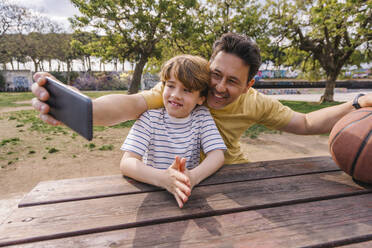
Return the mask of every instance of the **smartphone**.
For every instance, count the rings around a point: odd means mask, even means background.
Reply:
[[[44,87],[46,88],[50,95],[49,99],[45,102],[50,106],[49,114],[88,140],[92,140],[93,136],[92,106],[92,102],[90,98],[83,94],[69,88],[65,85],[47,76],[47,81]]]

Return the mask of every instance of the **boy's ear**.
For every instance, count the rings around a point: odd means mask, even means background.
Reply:
[[[202,105],[206,99],[206,97],[204,96],[199,96],[199,99],[197,103],[198,105]]]

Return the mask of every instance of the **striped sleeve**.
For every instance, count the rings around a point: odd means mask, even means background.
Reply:
[[[121,150],[133,152],[143,157],[148,149],[151,138],[151,124],[150,116],[148,112],[144,112],[140,117],[135,123],[128,134],[126,139],[123,144],[121,148]]]
[[[200,137],[201,137],[201,146],[203,150],[204,153],[206,154],[211,151],[219,149],[222,150],[227,150],[227,148],[220,134],[210,113],[207,109],[203,114],[203,118]]]

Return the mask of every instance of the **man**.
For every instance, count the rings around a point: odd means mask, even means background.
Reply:
[[[262,124],[271,128],[297,134],[319,134],[329,132],[339,119],[357,107],[372,107],[372,94],[360,96],[352,101],[339,105],[304,114],[293,111],[279,102],[259,93],[251,87],[254,83],[254,76],[257,72],[261,63],[260,53],[256,44],[250,38],[237,34],[229,33],[224,35],[214,43],[212,55],[210,61],[211,79],[207,101],[208,106],[228,149],[225,154],[225,164],[242,163],[246,161],[240,149],[239,138],[248,127],[256,123]],[[132,95],[109,95],[98,98],[93,101],[93,119],[95,125],[113,125],[131,119],[136,119],[147,109],[163,107],[161,95],[162,88],[159,84],[151,90]],[[41,114],[40,118],[50,124],[57,126],[58,122],[48,115],[49,106],[39,100],[47,100],[49,95],[42,86],[45,82],[44,73],[35,74],[34,79],[38,81],[32,85],[32,92],[38,97],[33,99],[33,105]]]

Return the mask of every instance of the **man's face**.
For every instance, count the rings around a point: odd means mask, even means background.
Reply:
[[[246,93],[249,88],[254,84],[254,79],[247,84],[249,69],[249,65],[244,64],[244,61],[235,55],[221,51],[215,56],[214,60],[210,63],[211,76],[211,80],[207,98],[207,103],[210,108],[216,109],[220,109],[235,101],[241,94]]]

